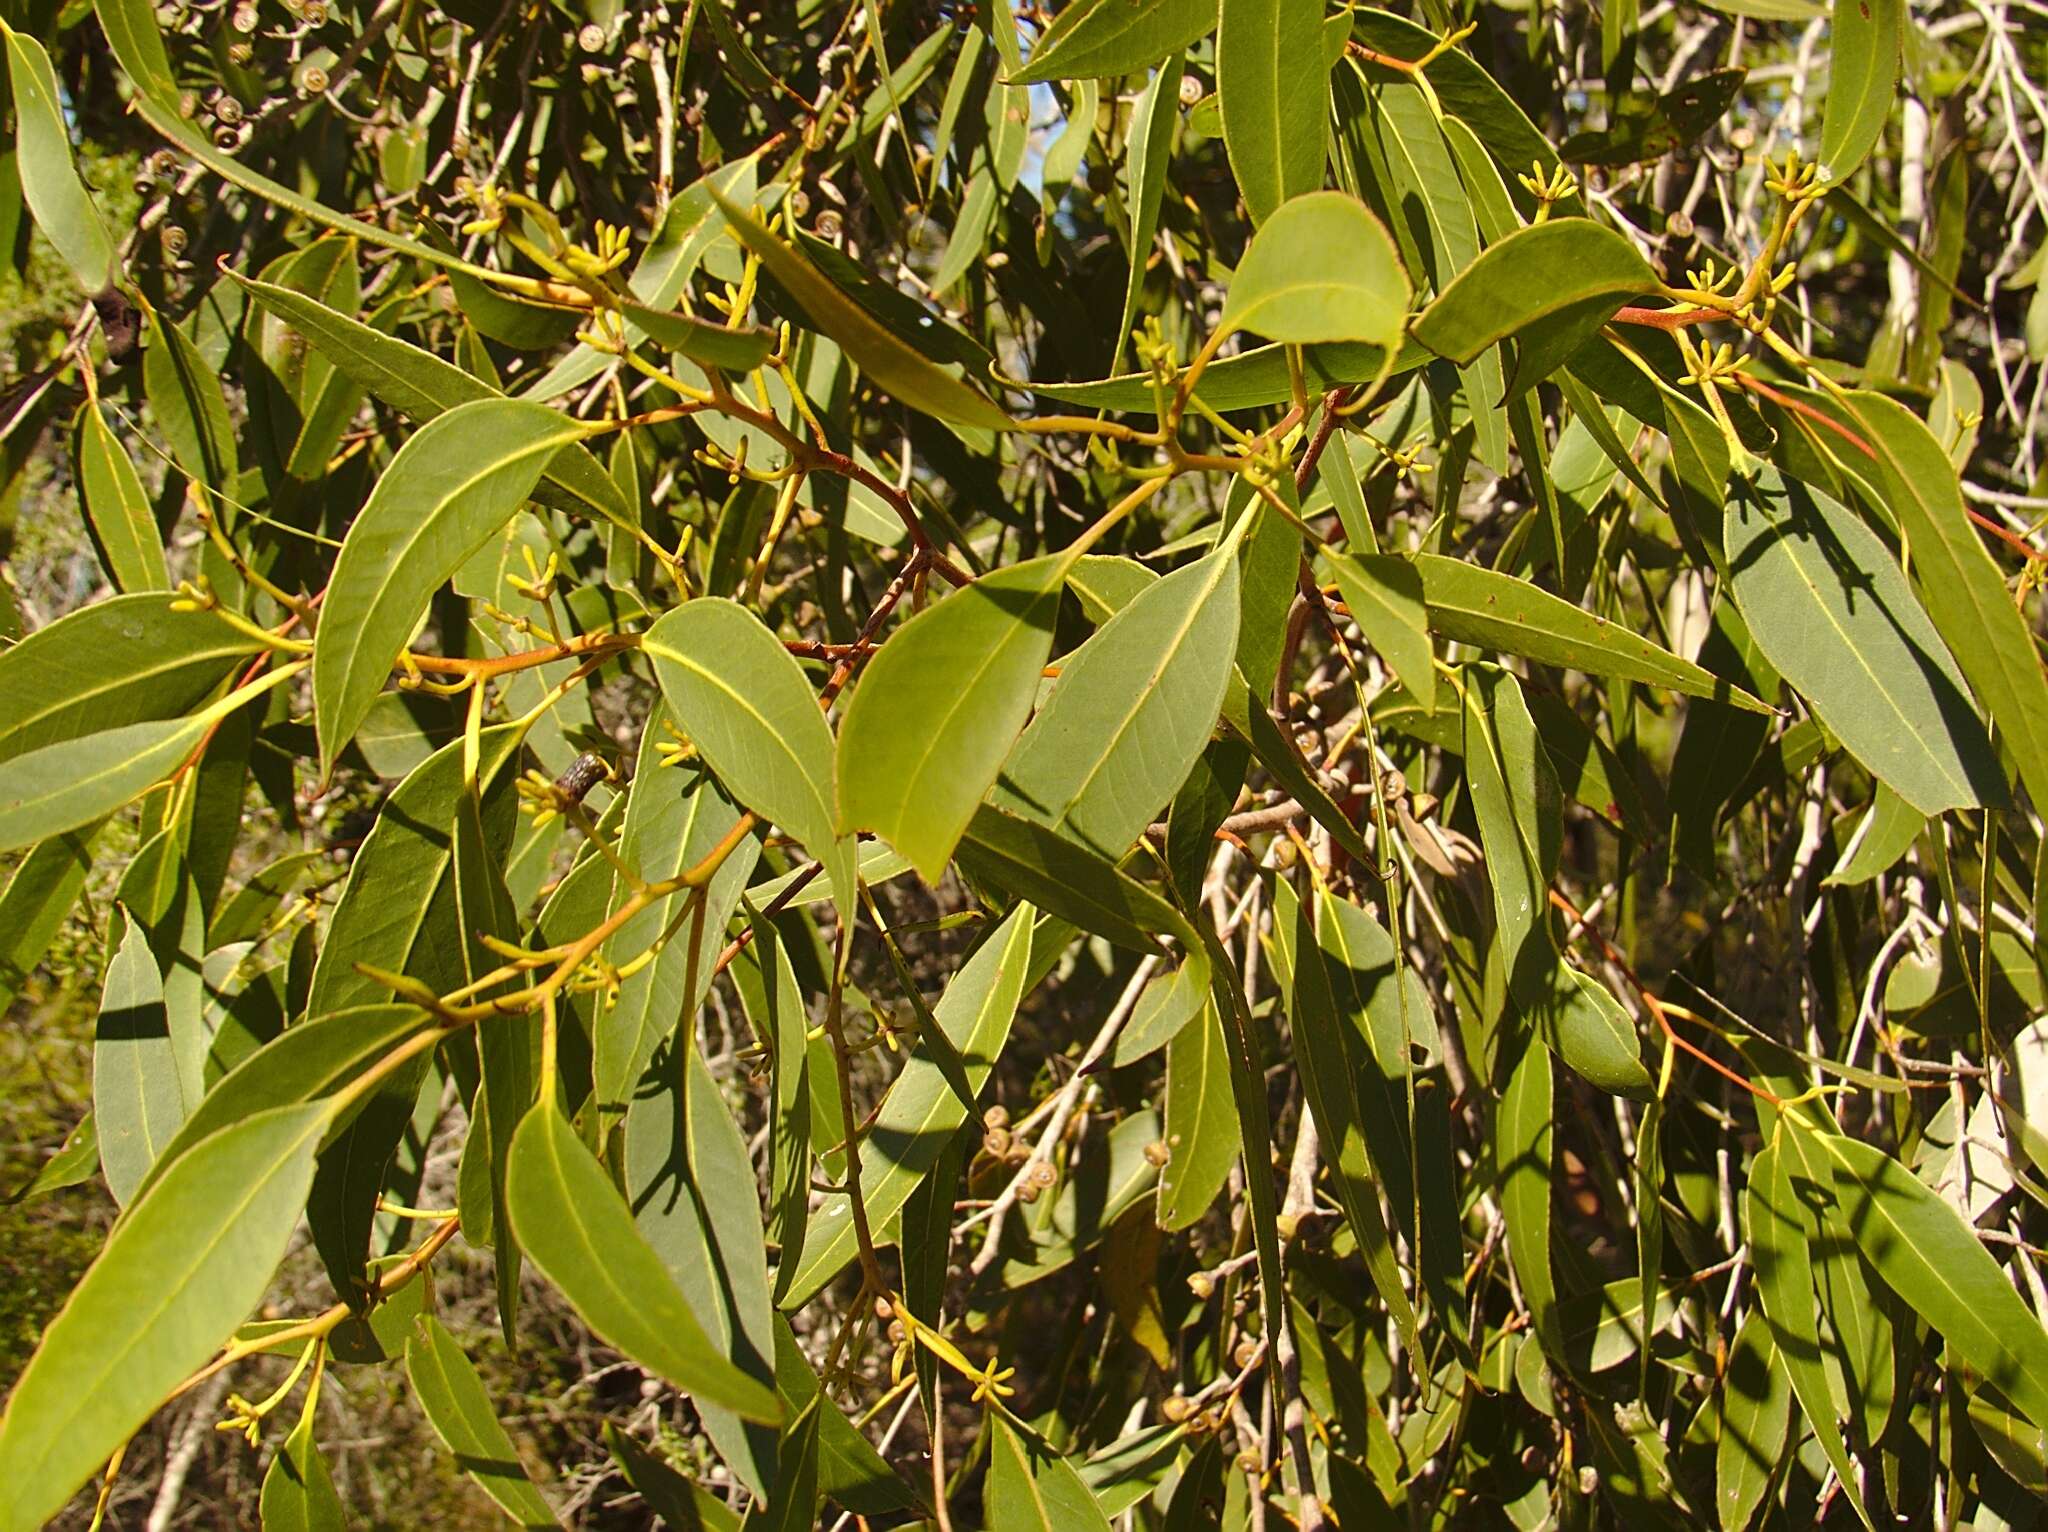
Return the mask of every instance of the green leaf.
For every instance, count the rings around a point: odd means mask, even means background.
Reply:
[[[102,1169],[115,1200],[125,1206],[141,1188],[149,1172],[191,1110],[182,1086],[160,972],[144,924],[129,919],[106,972],[93,1048],[93,1095]]]
[[[1854,885],[1871,880],[1891,868],[1909,849],[1928,825],[1928,817],[1916,810],[1893,790],[1881,782],[1877,785],[1869,808],[1853,833],[1848,853],[1822,881],[1825,886]]]
[[[1200,377],[1193,395],[1216,410],[1226,412],[1285,402],[1292,394],[1285,346],[1277,343],[1251,348],[1211,364]],[[1137,372],[1077,383],[1015,382],[1011,385],[1075,407],[1153,414],[1158,404],[1150,373]],[[1355,341],[1301,347],[1304,380],[1313,392],[1369,382],[1380,375],[1385,349]],[[1433,355],[1410,335],[1402,341],[1387,379],[1391,383],[1428,364]]]
[[[1413,560],[1422,578],[1433,633],[1484,649],[1591,674],[1615,676],[1701,697],[1718,699],[1753,712],[1770,714],[1767,704],[1634,633],[1524,581],[1477,564],[1433,554],[1420,554]]]
[[[676,721],[737,800],[795,836],[827,869],[844,919],[854,898],[854,842],[837,834],[835,744],[819,703],[800,667],[757,616],[732,600],[700,597],[669,613],[648,630],[642,642]]]
[[[1776,1139],[1752,1160],[1745,1197],[1745,1223],[1757,1275],[1758,1292],[1780,1360],[1788,1372],[1793,1391],[1828,1461],[1845,1485],[1857,1482],[1840,1430],[1820,1344],[1812,1264],[1813,1214],[1796,1188],[1785,1144]],[[1872,1520],[1855,1495],[1848,1500],[1867,1528]]]
[[[956,853],[963,869],[972,877],[1034,904],[1112,942],[1146,954],[1159,950],[1154,934],[1179,936],[1190,949],[1198,943],[1186,937],[1187,921],[1167,900],[1130,878],[1106,858],[1040,825],[986,805],[978,811]]]
[[[225,497],[234,494],[239,469],[236,439],[218,369],[209,363],[186,329],[158,314],[150,326],[151,340],[143,356],[143,376],[148,402],[177,467],[195,483]]]
[[[48,1521],[187,1377],[211,1357],[261,1299],[291,1239],[312,1178],[314,1152],[328,1113],[319,1105],[263,1112],[211,1137],[184,1158],[118,1222],[101,1252],[46,1331],[15,1385],[0,1421],[0,1523],[23,1529]]]
[[[75,611],[0,651],[0,763],[44,746],[135,723],[177,718],[199,707],[232,670],[264,651],[265,645],[210,613],[175,611],[170,593],[122,595]]]
[[[1976,694],[1988,710],[2035,803],[2048,802],[2048,677],[2044,677],[2026,621],[2006,591],[2004,579],[1968,519],[1953,463],[1919,417],[1903,406],[1876,393],[1860,392],[1850,396],[1874,452],[1887,503],[1912,551],[1913,577],[1920,600]]]
[[[1208,1003],[1210,976],[1205,952],[1191,950],[1179,967],[1169,972],[1155,972],[1145,985],[1116,1040],[1111,1062],[1120,1069],[1144,1058],[1168,1044]]]
[[[819,1450],[819,1480],[822,1491],[848,1511],[866,1517],[889,1517],[891,1513],[922,1508],[925,1502],[897,1475],[839,1409],[827,1398],[820,1413]],[[777,1390],[783,1401],[785,1418],[793,1418],[821,1394],[819,1379],[798,1344],[787,1319],[779,1313],[775,1317]]]
[[[1223,332],[1244,329],[1284,343],[1355,341],[1391,348],[1400,341],[1412,291],[1388,230],[1361,201],[1341,191],[1313,191],[1296,195],[1278,207],[1256,232],[1234,274],[1218,325]]]
[[[1821,129],[1820,162],[1824,173],[1831,182],[1846,182],[1877,145],[1893,112],[1895,92],[1901,76],[1905,9],[1904,0],[1835,0],[1831,7],[1829,69]]]
[[[1003,768],[992,802],[1115,859],[1125,852],[1184,782],[1213,732],[1238,643],[1239,571],[1236,546],[1232,543],[1146,587],[1063,662],[1060,677]]]
[[[313,1438],[314,1414],[312,1405],[318,1393],[308,1392],[307,1405],[295,1427],[274,1456],[261,1485],[259,1511],[263,1532],[340,1532],[346,1525],[346,1516],[330,1474]]]
[[[504,397],[497,388],[450,363],[288,288],[249,279],[229,273],[257,302],[290,325],[327,356],[339,372],[410,419],[423,424],[462,404]],[[536,496],[580,514],[602,516],[616,524],[633,525],[633,515],[612,478],[579,441],[560,447],[543,471],[544,481]]]
[[[1194,1020],[1177,1031],[1167,1045],[1163,1135],[1170,1155],[1160,1174],[1155,1215],[1160,1228],[1173,1232],[1198,1222],[1220,1194],[1238,1160],[1238,1138],[1225,1037],[1213,1005],[1205,995],[1203,1007]]]
[[[936,884],[977,806],[993,784],[1035,701],[1052,640],[1061,584],[1072,561],[1056,554],[994,571],[917,614],[889,637],[865,668],[840,725],[838,805],[841,828],[874,830],[904,855],[927,882]]]
[[[741,1371],[708,1337],[658,1255],[642,1235],[610,1177],[577,1136],[548,1094],[523,1119],[512,1141],[506,1177],[506,1204],[524,1251],[602,1339],[687,1394],[730,1409],[743,1418],[774,1424],[781,1411],[770,1389]]]
[[[624,1184],[637,1226],[716,1348],[746,1374],[773,1387],[773,1310],[755,1176],[747,1147],[711,1073],[691,1041],[680,1037],[667,1058],[656,1057],[624,1122]],[[768,1475],[775,1467],[775,1432],[748,1427],[732,1412],[702,1399],[697,1406],[708,1434],[736,1475],[756,1493],[776,1500],[780,1482]],[[679,1069],[672,1055],[686,1054]]]
[[[1745,1319],[1736,1336],[1721,1383],[1720,1433],[1716,1448],[1716,1504],[1723,1532],[1742,1532],[1754,1518],[1765,1497],[1789,1440],[1792,1399],[1791,1382],[1763,1313],[1753,1310]]]
[[[85,826],[79,831],[45,839],[30,850],[15,867],[0,900],[0,1008],[11,1002],[46,955],[83,889],[92,863],[92,848],[99,826]]]
[[[2005,798],[2003,779],[1961,673],[1910,590],[1894,557],[1868,525],[1826,495],[1763,466],[1753,477],[1733,479],[1725,514],[1724,538],[1735,600],[1759,648],[1857,760],[1925,815]]]
[[[608,1420],[602,1427],[605,1441],[623,1477],[672,1532],[737,1532],[741,1522],[723,1502],[695,1484]]]
[[[821,1420],[824,1410],[835,1409],[820,1392],[796,1412],[780,1435],[775,1486],[765,1501],[757,1501],[742,1524],[746,1532],[807,1532],[818,1525]]]
[[[519,1527],[555,1527],[561,1525],[528,1476],[511,1439],[497,1419],[481,1378],[457,1341],[432,1314],[422,1314],[406,1347],[406,1373],[424,1414],[457,1463]]]
[[[1422,578],[1412,562],[1399,556],[1368,554],[1354,558],[1332,553],[1327,558],[1347,609],[1371,647],[1380,654],[1404,687],[1426,703],[1436,694],[1436,678]]]
[[[757,256],[815,326],[839,344],[849,358],[863,370],[871,384],[922,413],[962,425],[1001,430],[1013,424],[1007,414],[990,400],[929,360],[898,337],[815,267],[807,257],[772,233],[755,215],[739,207],[713,186],[710,191],[737,237]]]
[[[1221,0],[1216,49],[1217,92],[1228,159],[1252,224],[1261,225],[1289,200],[1319,187],[1325,174],[1328,96],[1326,73],[1314,67],[1322,58],[1324,8],[1320,0]]]
[[[588,434],[589,427],[538,404],[495,398],[462,405],[431,421],[402,446],[353,521],[336,562],[317,632],[313,677],[316,721],[325,771],[360,726],[436,592],[531,495],[545,465],[560,448]]]
[[[1023,70],[1010,76],[1017,85],[1056,80],[1121,77],[1154,65],[1196,42],[1217,25],[1218,7],[1214,0],[1075,0],[1059,11],[1036,44]]]
[[[1497,1114],[1495,1126],[1495,1159],[1510,1256],[1544,1354],[1564,1367],[1567,1355],[1551,1255],[1553,1152],[1553,1084],[1550,1052],[1540,1039],[1531,1039],[1511,1076]]]
[[[2013,1284],[1953,1206],[1880,1148],[1830,1132],[1803,1130],[1831,1175],[1842,1217],[1863,1252],[1885,1283],[1943,1336],[1956,1358],[1989,1381],[2037,1426],[2048,1428],[2048,1330],[2014,1289]]]
[[[133,464],[107,424],[96,401],[88,401],[80,409],[74,451],[81,500],[100,558],[115,588],[124,592],[167,590],[171,584],[155,519]]]
[[[1126,153],[1131,222],[1130,267],[1111,366],[1121,363],[1137,314],[1147,268],[1153,254],[1178,112],[1178,93],[1185,63],[1178,44],[1153,74],[1134,106]],[[1128,8],[1109,3],[1088,8],[1096,15],[1130,15]],[[1072,6],[1056,19],[1055,27],[1084,7]],[[1206,8],[1206,0],[1194,0],[1193,11],[1199,16]],[[1184,3],[1188,0],[1162,0],[1157,10]],[[1044,52],[1043,40],[1034,54],[1034,64]],[[1201,18],[1205,30],[1213,21],[1213,14]]]
[[[47,745],[10,759],[0,794],[0,851],[17,850],[96,821],[125,805],[184,764],[217,722],[303,668],[295,665],[274,670],[197,713],[184,718],[137,723]]]
[[[630,300],[621,304],[621,312],[660,348],[706,365],[746,373],[758,366],[774,347],[775,338],[772,332],[751,325],[735,329],[716,325],[679,311],[663,311]]]
[[[1461,364],[1473,362],[1488,346],[1532,330],[1556,364],[1574,351],[1632,297],[1658,290],[1659,276],[1624,235],[1584,218],[1563,218],[1523,228],[1490,245],[1475,261],[1456,276],[1412,324],[1414,337],[1435,352]],[[1538,380],[1526,365],[1519,367],[1511,392]]]
[[[1109,1532],[1109,1521],[1073,1465],[1045,1440],[1000,1409],[988,1415],[990,1469],[984,1494],[986,1516],[990,1532]]]
[[[859,1149],[863,1198],[871,1228],[879,1231],[899,1211],[965,1119],[966,1111],[936,1062],[921,1052],[914,1053],[885,1095],[871,1124],[862,1132]],[[935,1018],[962,1058],[970,1082],[979,1092],[1002,1050],[1024,991],[1035,911],[1021,904],[984,942],[951,981],[934,1009]],[[783,1259],[795,1263],[795,1275],[778,1278],[779,1306],[786,1311],[803,1306],[854,1257],[858,1249],[849,1200],[838,1196],[811,1215],[801,1252],[784,1250]]]
[[[34,1201],[57,1191],[81,1184],[90,1179],[100,1164],[96,1124],[89,1108],[55,1152],[42,1165],[34,1177],[17,1190],[0,1197],[0,1205],[13,1206]]]
[[[37,224],[89,296],[109,286],[113,273],[113,246],[105,225],[73,163],[65,110],[49,57],[39,42],[0,23],[4,33],[16,123],[16,164],[21,194]]]

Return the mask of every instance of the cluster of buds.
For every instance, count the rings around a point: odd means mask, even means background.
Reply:
[[[598,219],[594,226],[594,249],[572,244],[562,255],[563,263],[580,275],[595,280],[617,269],[625,263],[630,253],[630,235],[626,229]]]
[[[1552,172],[1546,172],[1540,160],[1532,161],[1532,175],[1518,175],[1517,180],[1539,203],[1533,222],[1540,223],[1546,220],[1553,205],[1576,195],[1579,189],[1578,179],[1560,162]]]

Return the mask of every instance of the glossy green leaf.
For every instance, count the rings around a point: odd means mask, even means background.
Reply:
[[[1285,202],[1319,187],[1325,172],[1328,96],[1326,80],[1310,62],[1321,60],[1324,9],[1319,0],[1221,0],[1216,47],[1216,79],[1226,150],[1246,209],[1255,227],[1274,215]]]
[[[1109,1532],[1109,1520],[1070,1461],[1005,1411],[991,1413],[988,1420],[990,1470],[983,1495],[989,1532]]]
[[[1212,735],[1238,642],[1239,578],[1236,548],[1229,545],[1142,590],[1063,663],[1058,681],[1005,764],[991,802],[1115,859],[1126,851],[1184,781]]]
[[[10,1527],[38,1528],[57,1512],[192,1371],[203,1365],[259,1302],[284,1254],[310,1186],[314,1152],[328,1112],[323,1106],[298,1106],[261,1113],[213,1136],[179,1161],[124,1217],[44,1335],[16,1382],[0,1421],[0,1515]]]
[[[1383,658],[1401,684],[1419,698],[1433,699],[1436,692],[1434,657],[1429,635],[1429,619],[1421,576],[1411,561],[1394,555],[1363,554],[1355,558],[1332,554],[1328,561],[1348,611],[1369,645]]]
[[[560,448],[588,433],[588,427],[539,405],[513,400],[483,400],[449,410],[407,439],[352,524],[336,563],[319,624],[313,672],[315,709],[324,767],[330,767],[342,747],[354,734],[402,653],[432,596],[532,493],[544,466]]]
[[[1034,47],[1022,71],[1011,76],[1017,84],[1096,77],[1121,77],[1152,66],[1194,43],[1217,25],[1218,6],[1211,0],[1076,0],[1060,10]]]
[[[1657,274],[1628,238],[1590,220],[1565,218],[1521,229],[1490,245],[1476,261],[1459,273],[1415,320],[1412,334],[1430,349],[1461,364],[1471,362],[1491,344],[1544,327],[1545,349],[1555,349],[1558,362],[1578,348],[1576,340],[1566,345],[1558,336],[1590,337],[1630,298],[1657,290]],[[1518,386],[1536,380],[1517,376]]]
[[[1605,618],[1583,610],[1527,582],[1472,563],[1433,554],[1419,554],[1414,561],[1422,579],[1432,632],[1480,648],[1592,674],[1620,677],[1700,697],[1716,698],[1752,712],[1767,713],[1771,710],[1757,698]]]
[[[1820,165],[1832,182],[1847,181],[1877,144],[1893,111],[1895,91],[1901,76],[1906,7],[1903,0],[1835,0],[1830,9],[1829,79],[1823,103],[1820,150]]]
[[[834,283],[806,257],[713,187],[710,191],[737,237],[757,256],[817,328],[837,342],[874,385],[914,409],[957,424],[1000,430],[1011,424],[1008,415],[986,397],[909,346]]]
[[[1167,900],[1129,877],[1109,860],[1039,824],[986,805],[978,811],[958,849],[959,864],[971,877],[1032,903],[1085,929],[1138,952],[1158,951],[1155,935],[1186,936],[1187,922]]]
[[[1876,393],[1860,392],[1850,396],[1874,450],[1887,504],[1910,545],[1915,589],[1959,667],[1990,714],[2034,801],[2048,803],[2048,687],[2026,622],[2007,593],[2003,577],[1968,519],[1953,465],[1920,418],[1900,404]]]
[[[838,823],[846,829],[872,829],[908,858],[926,882],[936,882],[1030,714],[1050,650],[1061,584],[1072,561],[1057,555],[1013,565],[982,578],[916,615],[891,635],[865,669],[840,725]]]
[[[406,1348],[406,1374],[422,1411],[463,1472],[467,1473],[514,1523],[524,1528],[553,1527],[561,1525],[526,1473],[511,1440],[497,1418],[484,1385],[466,1354],[437,1318],[429,1314],[420,1316]]]
[[[1965,681],[1888,549],[1863,522],[1828,496],[1766,468],[1732,482],[1724,535],[1735,599],[1760,649],[1857,759],[1916,808],[1928,815],[2004,798],[2003,781]]]
[[[854,845],[837,834],[836,746],[816,698],[800,667],[757,616],[735,602],[703,597],[672,611],[646,632],[642,650],[652,659],[665,699],[678,724],[737,800],[794,835],[825,867],[844,915],[853,902]]]
[[[120,808],[180,767],[221,719],[292,676],[302,667],[277,668],[189,717],[131,724],[42,746],[12,758],[0,790],[0,851],[14,851],[94,822]]]
[[[51,242],[88,296],[108,286],[113,273],[113,247],[106,226],[73,165],[65,108],[49,58],[40,42],[6,27],[4,31],[16,123],[17,169],[22,195],[38,227]]]
[[[90,401],[81,408],[75,440],[75,459],[81,498],[101,559],[115,588],[126,593],[170,589],[163,547],[151,509],[133,465],[96,404]]]
[[[0,762],[40,747],[135,723],[176,718],[199,707],[231,671],[265,650],[262,644],[208,612],[176,612],[167,592],[119,596],[75,611],[0,651]]]
[[[741,1371],[706,1334],[658,1255],[635,1225],[632,1214],[609,1177],[551,1100],[544,1095],[520,1124],[512,1142],[506,1177],[506,1204],[525,1254],[563,1293],[592,1330],[623,1353],[692,1396],[731,1409],[743,1418],[774,1423],[780,1412],[771,1390]]]
[[[935,1061],[915,1052],[885,1094],[871,1124],[862,1132],[859,1150],[863,1196],[871,1228],[880,1230],[904,1204],[966,1117],[966,1110]],[[953,1043],[977,1092],[982,1087],[1002,1050],[1024,990],[1035,911],[1021,904],[984,942],[951,981],[934,1009],[935,1019]],[[836,1197],[811,1215],[801,1252],[784,1251],[784,1260],[796,1262],[794,1275],[778,1279],[778,1305],[786,1311],[804,1305],[856,1255],[857,1241],[848,1200]]]
[[[1388,230],[1362,202],[1340,191],[1314,191],[1295,195],[1272,212],[1253,237],[1232,278],[1218,326],[1225,331],[1243,329],[1286,343],[1357,341],[1390,348],[1400,341],[1412,288]]]

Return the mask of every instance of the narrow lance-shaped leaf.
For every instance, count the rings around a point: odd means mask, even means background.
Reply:
[[[406,1370],[414,1393],[430,1424],[462,1468],[516,1525],[527,1528],[557,1527],[560,1523],[529,1478],[511,1440],[497,1418],[485,1387],[466,1354],[437,1318],[426,1313],[417,1320],[406,1347]]]
[[[1217,25],[1218,7],[1214,0],[1077,0],[1061,9],[1039,39],[1022,71],[1011,76],[1019,84],[1091,77],[1112,78],[1126,75],[1162,60],[1193,43]]]
[[[1324,7],[1319,0],[1222,0],[1216,47],[1217,92],[1229,162],[1253,225],[1261,224],[1290,199],[1320,186],[1324,175],[1329,91],[1322,68]]]
[[[75,452],[82,503],[108,574],[118,591],[131,592],[170,589],[162,541],[150,506],[132,462],[108,426],[96,401],[88,401],[79,411]]]
[[[1156,70],[1134,107],[1126,152],[1131,222],[1130,268],[1111,367],[1120,365],[1135,321],[1147,268],[1153,252],[1178,112],[1179,85],[1183,75],[1183,54],[1176,48]],[[1080,7],[1070,7],[1057,20],[1061,21]],[[1206,0],[1193,0],[1198,15]],[[1034,64],[1044,51],[1044,43],[1034,54]],[[1121,9],[1112,5],[1099,8],[1112,12]],[[1213,14],[1204,20],[1205,28],[1213,19]]]
[[[16,165],[22,195],[37,223],[88,294],[96,294],[108,285],[112,274],[113,248],[105,224],[74,167],[65,113],[50,60],[41,43],[3,25],[16,121]]]
[[[1901,73],[1906,7],[1903,0],[1836,0],[1830,9],[1829,81],[1823,104],[1820,163],[1831,182],[1846,182],[1875,147],[1893,111],[1894,95]]]
[[[506,1177],[506,1204],[526,1255],[560,1289],[595,1332],[637,1362],[692,1395],[731,1409],[743,1418],[774,1423],[780,1412],[772,1391],[744,1373],[713,1345],[654,1250],[647,1244],[613,1182],[572,1129],[552,1099],[546,1096],[531,1109],[513,1137]]]
[[[107,970],[93,1047],[93,1095],[102,1170],[117,1203],[129,1203],[189,1113],[191,1103],[186,1100],[164,1000],[163,980],[142,923],[124,918],[119,923],[123,933]]]
[[[43,1526],[186,1377],[209,1359],[260,1300],[283,1256],[310,1186],[315,1148],[329,1112],[318,1105],[281,1108],[247,1118],[197,1146],[127,1213],[48,1329],[15,1385],[0,1421],[0,1524],[24,1529]]]
[[[354,734],[402,653],[432,596],[531,494],[544,466],[560,448],[588,434],[589,427],[537,404],[496,398],[463,405],[437,418],[405,442],[352,524],[336,563],[317,633],[313,676],[317,726],[325,769]]]
[[[998,1409],[988,1417],[990,1468],[984,1495],[990,1532],[1109,1532],[1109,1522],[1095,1498],[1070,1462],[1030,1429]]]

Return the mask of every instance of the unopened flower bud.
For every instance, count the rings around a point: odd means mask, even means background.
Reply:
[[[1160,1411],[1162,1418],[1171,1423],[1182,1423],[1193,1413],[1193,1406],[1187,1398],[1179,1395],[1172,1395],[1162,1402]]]
[[[1152,1141],[1145,1146],[1143,1152],[1146,1161],[1156,1168],[1164,1168],[1172,1159],[1172,1151],[1169,1145],[1163,1141]]]

